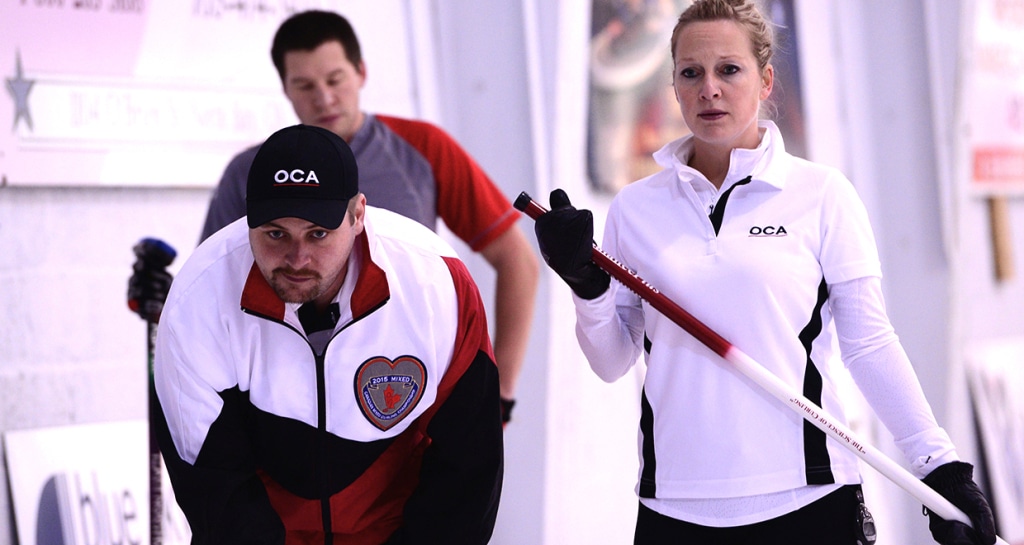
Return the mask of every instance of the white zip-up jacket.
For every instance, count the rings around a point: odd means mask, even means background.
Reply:
[[[299,305],[282,302],[255,267],[244,218],[229,225],[199,246],[176,277],[161,316],[155,352],[155,384],[165,422],[161,444],[178,501],[190,522],[196,543],[369,543],[487,543],[493,526],[502,477],[502,439],[497,380],[482,303],[468,271],[449,246],[422,225],[385,210],[367,207],[364,233],[357,238],[344,284],[336,297],[340,318],[321,355],[309,342],[297,315]]]

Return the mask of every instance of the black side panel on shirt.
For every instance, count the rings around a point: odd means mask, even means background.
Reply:
[[[643,470],[640,478],[639,497],[650,498],[656,497],[656,469],[657,465],[654,439],[653,412],[644,388],[641,398],[642,411],[640,421],[640,427],[642,438],[642,460]]]
[[[642,437],[642,460],[643,470],[640,477],[639,496],[646,498],[656,498],[656,456],[654,439],[653,412],[644,388],[641,393],[641,406],[642,410],[640,422],[640,429]],[[644,337],[644,350],[648,356],[652,348],[652,342],[645,332]]]
[[[823,278],[818,287],[818,298],[809,322],[798,336],[805,350],[806,360],[803,390],[803,395],[820,407],[823,387],[822,377],[811,357],[812,342],[821,334],[823,326],[821,311],[828,297],[828,285]],[[815,485],[835,483],[835,478],[830,465],[830,457],[827,450],[825,433],[809,422],[804,420],[803,426],[805,465],[807,484]]]

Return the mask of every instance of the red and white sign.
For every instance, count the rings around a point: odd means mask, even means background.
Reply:
[[[984,190],[999,192],[1024,192],[1024,38],[1024,0],[975,0],[974,5],[973,48],[965,103],[965,111],[969,127],[971,185]]]

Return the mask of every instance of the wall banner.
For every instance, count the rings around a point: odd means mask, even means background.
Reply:
[[[368,78],[366,107],[382,106],[394,114],[408,114],[413,109],[412,64],[404,0],[188,0],[1,0],[0,5],[0,81],[0,185],[209,187],[215,184],[232,156],[297,120],[270,57],[270,46],[279,24],[289,16],[308,9],[333,10],[346,16],[356,28],[372,78]]]

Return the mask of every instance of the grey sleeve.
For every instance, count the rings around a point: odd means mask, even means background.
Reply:
[[[245,197],[248,173],[257,148],[255,147],[241,153],[233,158],[226,168],[218,185],[212,194],[200,239],[200,243],[217,231],[236,220],[246,215],[246,208]]]

